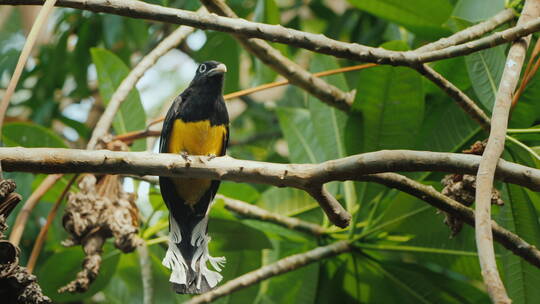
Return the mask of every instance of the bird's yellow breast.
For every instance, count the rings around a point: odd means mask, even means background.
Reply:
[[[211,126],[210,121],[206,120],[195,122],[187,122],[177,119],[174,122],[171,134],[168,141],[167,152],[177,154],[184,152],[190,155],[208,155],[212,154],[218,156],[221,154],[227,130],[224,125]],[[211,180],[207,179],[184,179],[178,178],[173,180],[178,194],[187,204],[192,205],[197,203],[209,188],[211,184]]]

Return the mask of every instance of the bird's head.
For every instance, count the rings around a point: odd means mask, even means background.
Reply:
[[[223,82],[224,75],[227,70],[226,65],[222,63],[215,61],[207,61],[200,64],[197,69],[195,76],[192,83],[195,84],[203,84],[211,82]]]

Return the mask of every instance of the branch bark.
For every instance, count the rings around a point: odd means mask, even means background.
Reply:
[[[25,148],[15,147],[9,148],[1,147],[0,157],[3,161],[6,171],[12,171],[42,173],[86,173],[152,175],[186,178],[202,178],[240,182],[269,184],[280,187],[288,186],[303,189],[315,184],[323,184],[331,181],[360,180],[363,174],[371,174],[385,172],[409,172],[426,171],[467,174],[473,174],[477,172],[481,157],[476,155],[452,153],[403,150],[385,150],[360,154],[316,164],[284,164],[235,159],[229,156],[217,157],[209,161],[207,157],[190,156],[189,162],[176,154],[141,152],[120,152],[105,150],[90,151],[86,150],[54,148]],[[540,191],[540,170],[500,159],[498,164],[495,177],[502,181],[523,186],[535,191]]]
[[[496,33],[481,39],[440,50],[425,52],[408,51],[404,52],[391,51],[362,45],[354,43],[347,43],[331,39],[323,35],[303,32],[278,25],[271,25],[224,17],[208,14],[199,14],[179,9],[165,7],[132,0],[58,0],[57,5],[61,6],[120,15],[130,17],[186,25],[198,28],[238,34],[248,38],[257,38],[287,44],[317,52],[347,59],[385,64],[410,66],[442,59],[465,55],[512,41],[540,30],[540,19]],[[0,4],[21,5],[41,5],[44,0],[0,0]]]
[[[512,100],[512,96],[519,80],[520,73],[530,40],[530,35],[513,43],[509,51],[507,59],[495,101],[492,117],[492,126],[488,142],[478,169],[476,187],[476,239],[482,275],[492,301],[496,303],[511,303],[497,269],[491,227],[491,196],[494,176],[498,160],[503,152],[508,121]],[[540,0],[526,0],[521,16],[518,21],[518,27],[532,20],[540,20]]]
[[[501,25],[515,19],[515,11],[511,7],[500,12],[487,20],[467,28],[452,35],[451,36],[442,38],[437,41],[430,43],[416,49],[415,52],[426,52],[443,49],[452,46],[473,40],[495,29]]]
[[[299,218],[285,216],[271,212],[254,205],[218,194],[215,198],[224,200],[225,208],[242,216],[245,217],[273,223],[288,228],[311,234],[318,237],[326,233],[325,228],[319,225],[298,219]]]
[[[349,242],[345,241],[339,241],[326,246],[318,247],[307,252],[286,257],[274,263],[245,274],[230,281],[208,292],[192,298],[187,304],[210,303],[216,299],[227,295],[233,292],[250,286],[271,277],[295,270],[299,268],[321,260],[326,258],[335,256],[345,252],[349,252],[352,248]]]
[[[237,41],[248,51],[277,72],[285,77],[291,83],[302,88],[315,97],[331,106],[344,111],[350,111],[355,96],[354,92],[348,93],[342,91],[336,87],[319,78],[315,77],[299,65],[283,55],[263,40],[259,39],[248,39],[236,34],[233,34]],[[231,8],[226,5],[224,1],[218,0],[200,0],[208,9],[208,10],[217,14],[231,18],[238,18]]]

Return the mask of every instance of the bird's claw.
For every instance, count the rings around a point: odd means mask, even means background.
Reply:
[[[182,151],[180,154],[183,159],[187,162],[191,162],[191,160],[188,153],[186,151]]]
[[[214,154],[208,154],[207,157],[207,161],[210,161],[214,159],[215,157],[216,159],[216,155]]]

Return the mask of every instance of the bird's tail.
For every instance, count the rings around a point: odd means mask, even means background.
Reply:
[[[208,244],[211,239],[206,233],[207,227],[208,217],[206,216],[194,226],[190,234],[182,233],[180,226],[171,214],[170,219],[169,247],[162,263],[172,271],[170,281],[175,291],[182,294],[198,294],[203,293],[215,287],[222,278],[222,276],[219,272],[225,261],[225,257],[210,257],[208,250]],[[216,271],[210,270],[207,266],[208,261]]]

